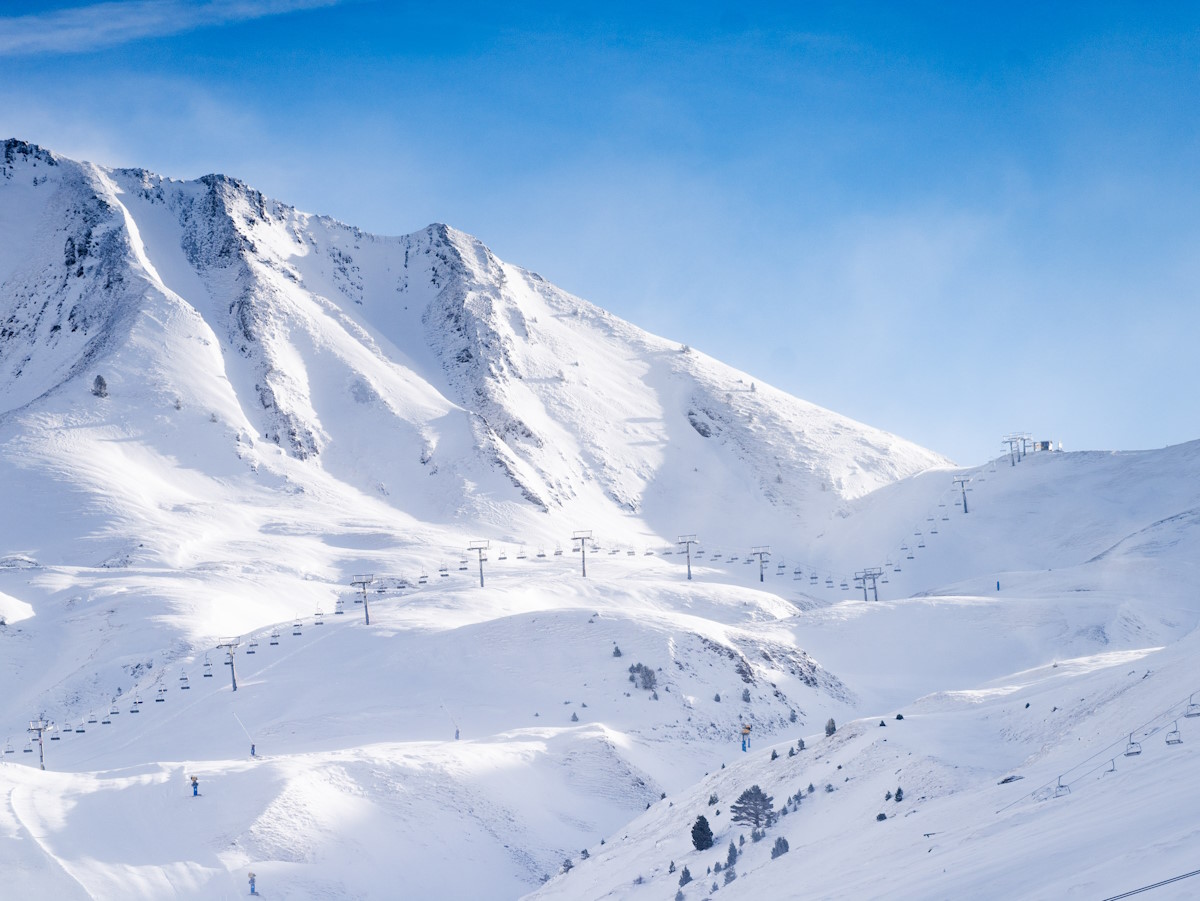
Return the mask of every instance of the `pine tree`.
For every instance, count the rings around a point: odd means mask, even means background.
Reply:
[[[895,794],[895,801],[898,803],[902,801],[904,795],[902,787],[898,787]]]
[[[726,866],[730,867],[734,866],[738,858],[738,850],[733,840],[729,843]]]
[[[692,881],[692,877],[687,866],[685,865],[680,873],[679,884],[681,887]]]
[[[756,828],[764,825],[768,825],[774,820],[773,807],[773,798],[765,793],[756,783],[741,794],[738,799],[730,808],[732,821],[751,825]]]
[[[98,397],[108,397],[106,380],[104,379],[102,375],[97,375],[94,380],[92,389],[92,393]]]
[[[713,843],[713,834],[710,826],[705,816],[698,816],[692,828],[692,839],[694,847],[698,850],[706,850],[712,847]]]
[[[827,722],[825,726],[825,733],[827,737],[833,735],[836,731],[836,725],[835,720],[831,717]]]
[[[789,851],[789,846],[787,840],[781,836],[776,839],[771,852],[771,858],[775,859]]]

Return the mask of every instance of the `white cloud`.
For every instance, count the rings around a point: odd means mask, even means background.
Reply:
[[[206,0],[199,2],[184,0],[123,0],[123,2],[107,2],[31,15],[0,17],[0,56],[82,52],[115,45],[142,38],[175,34],[198,28],[335,5],[342,0]]]

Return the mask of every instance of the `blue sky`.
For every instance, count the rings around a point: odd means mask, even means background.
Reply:
[[[746,11],[737,4],[547,6],[269,0],[151,0],[85,5],[77,1],[0,7],[0,132],[107,165],[140,165],[177,178],[224,171],[286,201],[384,234],[406,233],[440,220],[475,234],[501,255],[653,332],[690,344],[785,390],[973,464],[998,454],[1001,434],[1022,429],[1074,449],[1133,449],[1200,438],[1196,347],[1200,321],[1200,10],[1181,4],[791,4]]]

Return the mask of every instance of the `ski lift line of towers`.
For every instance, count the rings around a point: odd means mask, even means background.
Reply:
[[[865,600],[869,600],[868,592],[878,601],[878,585],[887,583],[886,567],[869,567],[854,574],[855,589],[862,589]],[[378,581],[373,573],[354,574],[349,582],[360,592],[355,602],[364,605],[364,624],[370,625],[368,586]],[[679,536],[677,543],[686,557],[688,579],[692,580],[692,561],[706,556],[695,533]],[[578,530],[572,534],[572,542],[579,542],[572,550],[581,554],[581,575],[586,578],[586,555],[589,547],[595,552],[601,549],[591,530]],[[226,664],[231,667],[231,691],[237,691],[235,651],[243,642],[239,639],[224,639],[214,649],[226,651]],[[794,580],[801,580],[805,568],[809,573],[811,584],[819,584],[823,575],[826,588],[835,588],[834,574],[801,564],[793,570]],[[770,545],[753,546],[743,562],[750,564],[756,556],[759,563],[760,583],[765,581],[766,565],[771,553]],[[487,539],[469,542],[467,550],[476,552],[479,566],[480,586],[485,587],[484,563],[487,559],[485,552],[491,548]],[[44,747],[41,737],[44,732],[54,733],[57,728],[53,722],[41,718],[30,722],[29,732],[33,733],[35,723],[42,723],[38,744],[40,748]],[[966,497],[968,477],[954,477],[954,485],[961,493],[964,513],[968,512]],[[1028,434],[1020,436],[1010,436],[1004,441],[1014,440],[1013,451],[1019,446],[1023,458],[1029,438]],[[269,646],[278,646],[280,637],[280,626],[274,626],[269,633]],[[112,723],[111,717],[119,713],[115,697],[109,712],[101,722],[104,726]],[[259,646],[258,637],[251,635],[245,653],[253,656]],[[302,635],[302,617],[294,620],[292,630],[294,636]],[[135,688],[135,701],[130,713],[140,713],[140,692]],[[203,677],[211,677],[211,662],[205,653]],[[165,702],[166,687],[158,687],[155,702]],[[180,688],[185,690],[191,688],[186,671],[180,678]],[[313,625],[324,625],[323,614],[319,609],[313,617]],[[411,587],[407,579],[396,579],[399,588]],[[342,600],[336,602],[336,616],[344,613]],[[775,575],[786,573],[786,565],[780,561]],[[428,576],[423,572],[417,581],[421,585],[428,584]],[[725,555],[717,550],[709,558],[715,562]],[[849,590],[848,580],[840,578],[841,590]],[[516,557],[523,560],[528,557],[523,546]],[[900,550],[909,552],[908,559],[912,559],[911,549],[903,542]],[[82,733],[86,731],[83,722],[71,732]],[[507,560],[507,551],[500,550],[499,561]],[[448,566],[441,566],[441,576],[448,576]],[[467,561],[465,556],[460,563],[460,570],[465,570]],[[86,722],[90,725],[98,722],[94,714]],[[647,547],[643,555],[652,556],[656,553]],[[538,558],[547,557],[544,548],[538,551]],[[740,557],[730,554],[728,560],[731,564]],[[562,548],[554,549],[554,556],[562,556]],[[620,553],[620,548],[613,547],[609,554]],[[636,550],[626,549],[627,555],[636,555]],[[891,568],[896,572],[901,571],[898,563]],[[60,736],[51,734],[51,740],[60,740]],[[672,550],[666,549],[662,555],[669,555]],[[1196,713],[1187,715],[1200,716],[1199,706]],[[69,724],[65,722],[62,732],[66,731]],[[27,747],[24,751],[31,752],[33,747]]]
[[[1070,794],[1073,786],[1098,773],[1102,776],[1117,772],[1117,758],[1139,758],[1143,752],[1142,742],[1166,730],[1164,747],[1175,747],[1184,743],[1179,724],[1180,720],[1200,718],[1200,704],[1197,700],[1200,690],[1196,690],[1185,699],[1180,699],[1162,710],[1145,723],[1058,775],[1054,781],[1049,781],[1023,795],[996,811],[1000,813],[1026,800],[1045,800]]]

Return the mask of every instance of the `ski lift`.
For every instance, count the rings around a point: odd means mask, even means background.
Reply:
[[[906,542],[902,542],[900,549],[903,552],[907,553],[909,549],[909,548]]]
[[[636,556],[636,551],[632,549],[628,549],[626,552],[627,556]]]
[[[705,551],[702,549],[697,549],[693,554],[694,557],[697,558],[703,557],[705,555]]]
[[[543,547],[539,547],[536,557],[540,558],[544,558],[547,556],[545,551]]]
[[[65,722],[62,728],[62,733],[67,734],[72,733],[74,730],[69,722]]]
[[[339,597],[335,602],[335,615],[344,615],[344,600]],[[427,576],[423,576],[422,578],[427,578]],[[424,582],[420,583],[424,585]]]
[[[897,573],[901,572],[901,567],[899,563],[898,562],[894,565],[893,570],[893,572]]]
[[[447,578],[449,574],[448,566],[443,564],[444,565],[439,566],[439,578]],[[356,603],[360,603],[360,600],[356,600]]]
[[[1175,721],[1173,729],[1167,733],[1165,741],[1167,745],[1176,745],[1184,743],[1179,731],[1177,720]]]
[[[941,517],[943,521],[949,521],[949,516],[945,514]]]
[[[834,588],[834,583],[831,577],[827,577],[825,583],[827,589],[831,589]]]
[[[109,716],[115,716],[119,714],[119,709],[114,700],[109,711]]]
[[[1060,775],[1054,793],[1055,798],[1070,794],[1070,786],[1062,783],[1062,778]]]
[[[554,556],[563,556],[563,551],[561,545],[557,545],[554,551]],[[599,545],[593,545],[593,550],[599,550]]]
[[[736,556],[731,556],[727,559],[727,563],[734,564],[739,562],[740,558]]]
[[[920,538],[917,547],[920,548],[925,548],[925,544],[923,538]]]
[[[848,585],[847,581],[843,579],[840,584],[840,590],[844,591],[848,590]]]
[[[458,571],[466,571],[469,569],[468,562],[466,558],[461,558],[458,567]],[[544,554],[540,555],[544,557]]]
[[[799,580],[803,578],[803,573],[801,567],[797,566],[793,572],[794,580]]]
[[[672,549],[668,548],[669,549],[665,549],[662,553],[663,556],[670,556],[674,554],[674,552]]]
[[[314,616],[314,626],[324,625],[323,614],[319,607]]]
[[[815,585],[818,583],[818,575],[814,572],[810,574],[810,584]]]
[[[571,549],[573,553],[580,553],[580,549],[581,545],[577,545],[573,544],[572,549]]]
[[[1110,774],[1116,771],[1115,762],[1115,757],[1110,762],[1110,767],[1100,775],[1105,775]]]
[[[711,558],[714,561],[719,561],[722,557],[721,552],[714,552]]]
[[[257,654],[257,649],[259,644],[256,638],[253,638],[249,643],[246,651],[247,655],[253,654]]]
[[[61,736],[56,728],[52,733],[51,731],[50,740],[53,741],[57,741],[61,740]],[[6,748],[5,753],[10,753]]]
[[[527,553],[524,545],[523,544],[518,553],[517,557],[519,560],[523,560],[527,559]]]
[[[752,564],[754,561],[749,557],[748,557],[744,559],[743,563],[746,565]]]
[[[160,687],[157,692],[157,696],[155,700],[156,703],[161,703],[166,701],[165,694],[167,690],[165,687]]]
[[[112,723],[110,716],[106,714],[100,721],[102,725],[108,725]]]
[[[644,556],[652,556],[654,555],[654,551],[650,549],[646,549],[644,553]]]
[[[139,702],[135,699],[135,700],[131,702],[131,706],[129,712],[131,714],[136,714],[141,713],[138,706]]]
[[[930,534],[939,534],[935,524],[930,530]]]
[[[886,574],[883,574],[880,580],[880,584],[888,584],[889,580]]]
[[[270,646],[277,646],[279,643],[280,633],[277,627],[271,633],[269,643]]]
[[[295,636],[299,636],[302,634],[301,625],[300,621],[296,621],[293,626],[292,633]]]
[[[1200,703],[1194,702],[1194,694],[1189,697],[1189,702],[1184,716],[1188,718],[1200,717]]]
[[[506,550],[502,549],[499,554],[498,559],[500,561],[507,561],[507,555]]]
[[[212,664],[206,652],[203,668],[203,677],[208,678],[212,678]]]
[[[1130,734],[1128,743],[1123,756],[1130,757],[1140,755],[1142,752],[1141,744],[1133,740],[1131,732]]]
[[[27,741],[27,744],[23,750],[23,753],[27,753],[31,754],[33,751],[32,743],[32,739]]]
[[[914,558],[914,556],[910,549],[905,559],[911,560],[915,559]]]
[[[88,715],[87,722],[89,724],[95,724],[99,721],[95,713],[91,713]]]
[[[609,554],[610,556],[614,555],[618,555],[620,553],[620,549],[614,547],[609,550]],[[556,552],[556,556],[557,554],[559,552]]]
[[[86,732],[84,721],[80,720],[78,724],[74,730],[75,733],[80,734],[85,734]]]
[[[782,561],[777,564],[777,574],[781,574],[785,573],[786,569],[786,564]]]
[[[6,755],[15,753],[15,750],[11,744],[11,740],[6,740],[3,753]]]

